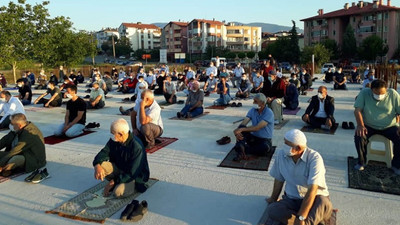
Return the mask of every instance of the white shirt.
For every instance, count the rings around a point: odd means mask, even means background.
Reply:
[[[317,113],[316,112],[315,117],[322,118],[327,118],[327,115],[324,109],[324,107],[325,99],[321,101],[322,100],[318,98],[319,104],[319,109]]]
[[[276,157],[273,165],[270,171],[270,175],[276,179],[282,182],[286,182],[285,188],[285,192],[288,197],[294,199],[303,199],[308,191],[308,186],[312,185],[312,184],[320,186],[317,190],[317,195],[329,196],[328,188],[327,187],[325,177],[325,172],[326,172],[323,160],[320,154],[314,150],[307,147],[304,151],[301,157],[298,160],[296,164],[292,158],[286,155],[283,150],[278,151],[277,157]]]
[[[186,75],[187,80],[188,80],[195,77],[195,72],[191,70],[187,72]]]
[[[212,72],[216,77],[218,70],[217,72],[217,68],[215,66],[211,66],[207,68],[206,71],[206,76],[209,76]]]
[[[159,126],[163,129],[163,125],[161,117],[161,109],[155,99],[153,103],[150,107],[146,108],[145,109],[145,114],[151,118],[152,119],[150,123],[152,123]],[[140,122],[140,111],[139,113],[140,108],[140,104],[142,100],[140,99],[136,105],[135,104],[134,110],[137,114],[136,119],[136,127],[139,131],[141,127],[142,126]]]
[[[145,73],[138,73],[137,75],[137,79],[139,79],[139,76],[143,76],[143,77],[146,81],[147,77],[147,74]]]
[[[241,77],[243,73],[245,73],[244,69],[241,67],[236,67],[233,71],[233,72],[236,78],[237,77]]]
[[[17,113],[21,113],[25,115],[25,111],[23,106],[19,99],[15,97],[11,96],[8,102],[7,102],[0,104],[0,115],[3,111],[4,113],[4,115],[0,121],[0,123],[4,121],[7,116],[12,115]]]
[[[136,97],[137,97],[135,102],[136,102],[137,105],[139,99],[141,99],[141,95],[142,91],[148,89],[148,85],[146,81],[142,81],[144,82],[138,82],[136,85],[134,95],[136,95]],[[142,86],[142,88],[139,87]]]

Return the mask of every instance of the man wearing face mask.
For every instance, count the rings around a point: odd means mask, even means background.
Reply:
[[[122,85],[122,89],[121,89],[123,93],[133,93],[135,92],[135,88],[138,81],[135,77],[134,73],[132,71],[129,75],[129,78],[124,80]]]
[[[253,93],[260,93],[262,91],[264,82],[264,77],[262,76],[261,75],[260,71],[257,71],[256,74],[257,75],[253,77],[253,89],[250,91]]]
[[[60,85],[60,90],[62,94],[62,95],[65,99],[66,95],[66,90],[68,86],[74,86],[74,84],[71,79],[70,79],[66,76],[63,77],[63,82],[61,86]]]
[[[102,180],[106,179],[110,182],[105,187],[103,193],[105,197],[109,196],[113,193],[118,198],[123,198],[132,195],[135,191],[144,192],[147,190],[145,184],[149,179],[150,173],[146,153],[142,142],[129,131],[129,125],[127,121],[123,119],[118,119],[113,121],[110,128],[111,136],[104,148],[96,155],[93,162],[95,179]]]
[[[263,94],[267,97],[267,101],[268,105],[272,110],[274,114],[274,124],[279,124],[283,121],[282,106],[284,95],[285,97],[286,86],[285,82],[280,78],[277,75],[275,70],[271,70],[270,75],[268,79],[264,81],[263,90]]]
[[[260,93],[255,95],[253,104],[253,108],[249,111],[243,121],[238,128],[233,131],[236,138],[236,143],[234,148],[238,155],[234,159],[235,161],[246,160],[247,158],[246,154],[252,154],[264,156],[270,152],[272,148],[272,140],[274,128],[274,120],[273,113],[270,108],[267,107],[267,99],[264,94]],[[247,125],[251,120],[252,126],[247,127]]]
[[[198,116],[202,114],[204,109],[203,108],[204,92],[199,90],[200,85],[198,81],[193,81],[190,88],[189,94],[187,98],[186,103],[183,109],[179,112],[177,112],[177,117],[180,118],[189,118]]]
[[[163,124],[161,116],[161,108],[155,100],[153,92],[147,89],[142,91],[140,100],[136,104],[133,111],[131,113],[131,122],[133,130],[134,135],[138,136],[142,141],[147,149],[154,147],[156,139],[162,135],[163,131]]]
[[[388,89],[385,81],[381,80],[374,80],[371,84],[371,88],[362,89],[357,97],[354,105],[355,109],[354,113],[357,123],[356,132],[354,138],[358,156],[358,164],[354,167],[358,170],[363,170],[365,165],[366,160],[368,139],[375,134],[379,134],[386,137],[393,142],[393,149],[392,170],[398,175],[400,175],[400,127],[395,117],[400,114],[400,97],[397,91],[392,89]]]
[[[167,103],[174,104],[175,104],[177,100],[176,93],[176,87],[175,83],[171,81],[171,76],[167,75],[169,76],[166,76],[166,80],[164,80],[164,97]]]
[[[223,75],[220,79],[220,81],[217,86],[217,92],[220,96],[219,98],[214,101],[214,105],[228,105],[231,99],[229,85],[226,81],[226,77],[224,76]]]
[[[327,94],[327,88],[324,86],[320,86],[318,89],[318,95],[312,97],[309,105],[306,110],[304,115],[302,116],[302,120],[308,124],[315,128],[321,128],[329,129],[335,124],[335,120],[333,115],[335,110],[334,103],[334,98],[328,95]]]
[[[242,73],[242,78],[240,82],[239,81],[238,92],[236,93],[236,97],[239,98],[248,98],[250,94],[251,88],[251,84],[246,73],[244,73],[243,75]]]
[[[58,107],[62,105],[62,102],[61,93],[59,89],[54,81],[49,81],[49,83],[47,85],[47,91],[36,99],[34,102],[34,104],[43,104],[44,107]],[[44,97],[49,94],[51,95],[50,99],[45,99]]]
[[[212,93],[215,93],[217,90],[217,80],[214,75],[213,73],[210,73],[209,77],[205,83],[204,87],[203,88],[203,89],[205,96],[209,96],[211,92]]]
[[[28,173],[40,168],[46,165],[46,158],[44,140],[42,133],[35,125],[27,120],[24,114],[20,113],[16,113],[11,116],[11,122],[10,126],[13,131],[11,131],[0,140],[0,149],[6,148],[5,151],[0,151],[0,171],[2,176],[7,176],[11,175],[12,171],[19,168]]]
[[[326,221],[331,217],[332,209],[332,205],[329,198],[329,194],[325,178],[325,168],[323,160],[319,153],[307,147],[307,139],[303,132],[297,129],[294,129],[287,132],[284,137],[284,145],[277,155],[273,165],[270,171],[270,175],[274,178],[274,184],[271,196],[266,200],[269,204],[267,209],[270,219],[285,224],[294,224],[298,225],[311,224],[327,224]],[[281,200],[277,201],[281,192],[285,182],[286,182],[284,193]]]
[[[339,67],[338,71],[336,71],[333,78],[334,84],[334,89],[337,90],[347,90],[346,84],[347,80],[347,79],[345,75],[342,70],[343,70],[342,67]]]
[[[103,90],[100,88],[98,83],[94,83],[91,90],[90,95],[89,101],[86,101],[86,108],[89,109],[99,109],[104,107],[105,105],[105,98]]]
[[[85,128],[86,116],[86,105],[85,101],[81,98],[77,96],[77,87],[73,85],[68,87],[66,92],[67,96],[70,100],[67,102],[65,118],[64,123],[59,125],[59,127],[55,129],[54,135],[59,136],[64,135],[68,137],[74,137],[79,135],[83,133],[83,129]]]
[[[7,128],[9,128],[10,122],[10,116],[17,113],[25,114],[24,106],[22,104],[18,98],[11,96],[10,92],[6,91],[2,91],[0,94],[0,100],[2,104],[0,104],[0,114],[5,113],[0,118],[0,129]]]
[[[20,100],[23,105],[29,105],[31,104],[32,96],[32,91],[30,86],[29,85],[25,85],[23,80],[22,79],[18,79],[17,82],[18,90],[19,94],[16,97]]]

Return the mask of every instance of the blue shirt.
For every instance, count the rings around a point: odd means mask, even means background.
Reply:
[[[272,111],[269,107],[265,107],[261,114],[259,113],[257,109],[253,108],[247,113],[246,117],[250,119],[251,119],[252,125],[255,126],[261,121],[263,121],[263,120],[267,122],[267,126],[264,127],[257,131],[250,133],[253,135],[260,138],[267,138],[272,139],[273,135],[274,127],[274,115]]]
[[[221,82],[219,82],[217,86],[217,87],[220,92],[220,98],[224,98],[223,95],[224,97],[223,90],[224,92],[223,83]],[[225,85],[227,89],[227,95],[230,96],[230,92],[229,85],[228,83],[225,83]]]

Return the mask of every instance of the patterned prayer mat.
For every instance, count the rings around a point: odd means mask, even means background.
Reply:
[[[45,144],[53,145],[56,144],[69,140],[83,136],[92,133],[96,131],[83,130],[85,131],[80,135],[75,137],[70,138],[65,136],[54,136],[56,135],[49,136],[44,138]]]
[[[270,219],[267,212],[267,209],[266,209],[263,214],[261,218],[257,224],[260,225],[273,225],[277,224],[277,223]],[[327,221],[326,225],[336,225],[337,223],[337,217],[338,209],[333,209],[330,220],[328,221]]]
[[[212,105],[205,108],[208,109],[212,109],[223,110],[229,106]]]
[[[320,128],[314,128],[310,126],[304,126],[301,130],[301,131],[306,132],[314,133],[329,134],[334,135],[338,127],[338,123],[335,123],[334,126],[332,126],[330,130],[328,130]]]
[[[148,153],[151,154],[166,146],[167,146],[172,143],[178,140],[177,138],[160,137],[156,139],[162,142],[157,144],[152,148],[148,149],[146,149],[147,154]]]
[[[220,164],[219,167],[225,167],[241,169],[256,170],[268,171],[268,168],[272,157],[275,151],[276,147],[277,146],[273,146],[271,152],[266,156],[264,156],[246,155],[250,158],[247,160],[241,160],[240,162],[234,161],[232,160],[236,157],[236,153],[234,149],[232,149]]]
[[[302,107],[297,107],[296,109],[292,110],[284,108],[283,110],[283,114],[286,115],[296,115],[297,113],[301,108]]]
[[[204,113],[196,117],[188,118],[180,118],[182,119],[175,117],[177,116],[169,118],[171,120],[178,120],[187,121],[191,121],[198,118],[202,117],[210,113],[211,112],[204,112]]]
[[[277,125],[274,125],[274,129],[279,130],[280,129],[287,124],[289,120],[288,119],[284,119],[282,122]]]
[[[107,218],[108,218],[118,211],[123,207],[130,203],[133,199],[137,198],[141,193],[137,192],[130,196],[125,198],[116,198],[112,196],[108,197],[103,197],[102,193],[104,188],[109,181],[104,181],[87,190],[77,196],[57,207],[51,210],[46,211],[46,213],[56,214],[60,216],[68,218],[77,220],[104,223]],[[157,182],[158,180],[152,178],[145,184],[149,189],[153,184]]]
[[[350,188],[360,189],[377,192],[382,192],[391,194],[400,195],[400,176],[396,175],[392,170],[386,167],[386,164],[372,161],[367,165],[363,171],[359,171],[353,168],[357,163],[357,159],[352,157],[348,157],[348,179]]]

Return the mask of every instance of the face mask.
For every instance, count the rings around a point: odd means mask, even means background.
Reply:
[[[15,130],[13,125],[11,124],[9,124],[9,127],[10,131],[15,132],[17,131]]]
[[[246,78],[242,78],[243,81],[244,79],[244,81],[248,79]]]
[[[48,89],[52,89],[51,88],[48,84],[46,88]]]
[[[318,93],[318,98],[323,99],[324,98],[322,94],[323,93]]]
[[[291,78],[294,80],[297,80],[297,78],[295,77]]]
[[[373,94],[374,99],[378,100],[379,101],[383,100],[386,96],[386,94],[381,95]]]
[[[114,134],[110,134],[110,139],[115,142],[116,142],[115,135]]]
[[[67,94],[66,97],[70,99],[72,98],[72,95],[71,94]]]
[[[253,108],[258,110],[259,108],[260,110],[260,106],[257,104],[253,104]]]
[[[0,102],[5,102],[7,100],[4,98],[0,98]]]
[[[19,87],[20,87],[24,86],[21,84],[16,85]]]
[[[291,151],[292,149],[292,147],[287,145],[288,144],[284,144],[284,146],[282,148],[283,152],[284,150],[285,155],[289,156],[290,157],[296,155]]]
[[[198,90],[194,89],[192,89],[192,92],[196,93]]]
[[[64,84],[68,84],[68,81],[65,81]]]
[[[95,79],[97,82],[100,78],[99,77],[95,77]]]

